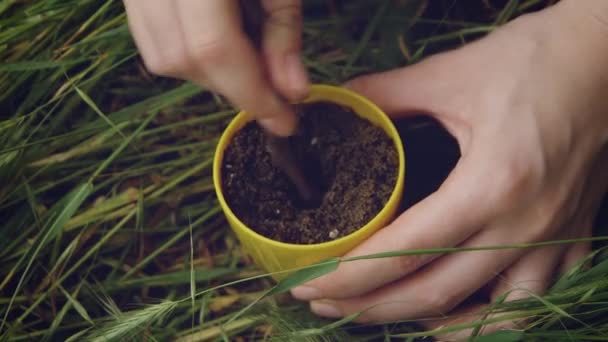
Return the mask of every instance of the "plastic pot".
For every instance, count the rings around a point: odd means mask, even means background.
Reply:
[[[402,196],[404,183],[405,165],[404,151],[399,134],[388,116],[374,104],[362,96],[346,88],[324,85],[312,85],[309,96],[302,103],[324,101],[334,103],[352,109],[356,114],[383,129],[393,141],[398,154],[398,174],[396,183],[389,199],[381,211],[365,225],[351,234],[331,241],[315,244],[300,245],[276,241],[259,234],[245,225],[234,213],[227,204],[222,189],[222,179],[221,169],[225,150],[230,143],[234,135],[253,118],[245,112],[239,112],[222,134],[215,154],[213,168],[213,178],[215,190],[220,204],[229,224],[239,239],[246,251],[250,254],[257,265],[272,273],[275,279],[280,280],[294,270],[328,258],[341,256],[362,242],[374,233],[392,221],[398,209]]]

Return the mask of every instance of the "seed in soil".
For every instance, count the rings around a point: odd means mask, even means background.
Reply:
[[[298,201],[297,192],[286,176],[272,164],[270,156],[266,150],[263,131],[255,122],[251,122],[237,132],[225,151],[222,169],[222,187],[227,204],[241,221],[259,234],[278,241],[297,244],[312,244],[333,240],[351,233],[362,227],[374,217],[386,204],[396,183],[398,168],[398,156],[394,143],[383,130],[353,113],[351,109],[327,102],[296,105],[300,121],[298,132],[289,139],[293,151],[309,163],[305,173],[314,177],[314,182],[323,188],[323,199],[318,208],[303,208]]]

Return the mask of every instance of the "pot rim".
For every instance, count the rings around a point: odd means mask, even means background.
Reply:
[[[398,154],[398,169],[397,180],[389,198],[379,212],[363,226],[349,234],[334,240],[311,244],[300,244],[288,243],[274,240],[258,233],[241,221],[228,205],[224,197],[221,179],[221,168],[224,152],[235,134],[248,122],[253,120],[248,113],[241,111],[237,114],[223,132],[217,145],[213,162],[213,181],[216,194],[222,210],[229,220],[231,219],[250,235],[255,238],[275,247],[304,251],[314,251],[320,248],[331,248],[342,244],[349,240],[356,239],[361,234],[368,230],[376,228],[377,222],[382,221],[389,212],[389,208],[395,201],[399,201],[402,195],[405,172],[405,159],[403,146],[400,135],[390,118],[377,106],[366,98],[351,90],[342,87],[320,84],[312,84],[309,97],[299,103],[324,101],[333,102],[322,95],[337,93],[353,98],[369,107],[373,108],[373,112],[384,125],[383,129],[394,143]],[[350,109],[357,114],[357,108]]]

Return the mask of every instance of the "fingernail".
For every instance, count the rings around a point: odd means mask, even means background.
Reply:
[[[306,301],[318,299],[322,297],[321,291],[319,289],[309,286],[300,286],[291,290],[292,295],[297,299],[302,300],[306,300]]]
[[[286,67],[289,86],[293,91],[297,97],[301,98],[306,96],[308,91],[309,82],[308,75],[301,61],[299,54],[293,53],[286,56]]]
[[[338,318],[343,316],[341,311],[335,304],[335,302],[327,300],[323,300],[321,301],[315,301],[311,302],[311,310],[316,314],[320,316],[331,318]]]

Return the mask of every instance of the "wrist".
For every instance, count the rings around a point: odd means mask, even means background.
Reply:
[[[608,30],[608,2],[604,0],[563,0],[554,7],[559,8],[564,8],[564,11],[573,15],[582,15],[590,18],[598,24]]]
[[[543,90],[543,107],[548,116],[546,120],[555,123],[556,120],[568,126],[576,135],[587,135],[591,145],[595,147],[605,145],[608,141],[608,21],[604,22],[600,19],[608,16],[608,0],[565,0],[542,11],[521,17],[506,25],[505,32],[519,41],[517,54],[527,56],[528,63],[536,66],[535,72],[542,78],[539,85]]]
[[[589,101],[590,106],[587,120],[594,124],[599,129],[600,139],[604,145],[608,142],[608,0],[563,0],[548,10],[546,21],[551,20],[550,26],[554,27],[556,37],[560,42],[559,46],[567,62],[569,59],[570,68],[578,70],[575,80],[579,80],[576,84],[572,84],[572,91],[583,90]]]
[[[578,67],[590,69],[590,76],[603,77],[608,85],[608,0],[563,0],[546,11],[546,23],[554,32],[555,38],[560,40],[564,49],[563,53],[571,56],[573,63],[580,63]]]

